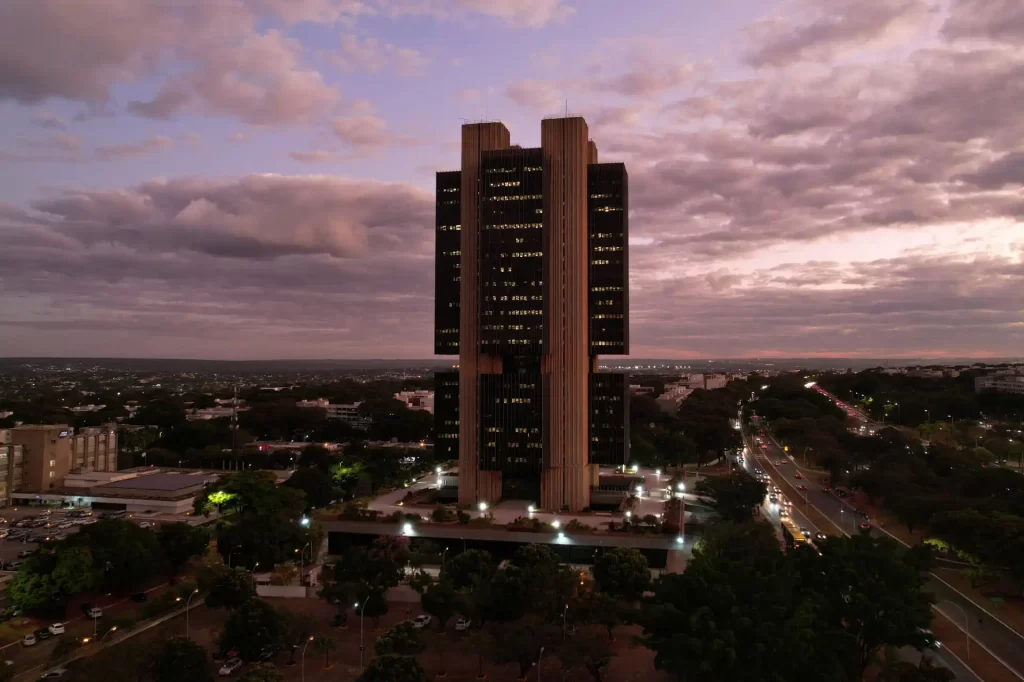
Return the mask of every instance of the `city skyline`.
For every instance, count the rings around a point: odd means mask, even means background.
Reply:
[[[642,0],[624,14],[613,0],[524,0],[512,4],[462,0],[251,0],[158,4],[138,0],[12,1],[0,8],[0,111],[8,124],[0,133],[0,290],[0,356],[270,358],[429,358],[433,340],[434,173],[459,168],[458,119],[502,121],[525,148],[540,145],[536,119],[567,113],[585,117],[604,158],[630,167],[630,357],[671,359],[824,357],[941,358],[1015,357],[1024,353],[1024,240],[1021,217],[1024,62],[1020,9],[1014,3],[977,0],[733,0],[713,9]]]

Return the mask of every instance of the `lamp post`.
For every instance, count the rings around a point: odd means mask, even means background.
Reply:
[[[538,682],[541,682],[541,662],[545,648],[541,646],[538,658],[536,665],[537,669],[537,678]]]
[[[360,644],[359,648],[360,656],[360,669],[363,669],[363,661],[364,647],[363,643],[364,621],[363,613],[365,612],[365,607],[368,602],[369,598],[368,596],[364,600],[362,606],[359,610],[360,620]],[[359,607],[358,603],[354,606]]]
[[[196,588],[189,596],[186,602],[186,638],[190,640],[189,631],[189,615],[190,605],[191,599],[200,591]]]
[[[311,563],[312,561],[311,540],[303,547],[300,553],[300,567],[304,570],[304,557],[306,548],[309,547],[311,555]],[[300,573],[301,576],[301,570]]]
[[[106,636],[114,632],[119,628],[115,625],[110,628],[100,639],[98,643],[98,644],[102,644],[103,640],[107,637]]]
[[[313,641],[314,637],[313,636],[309,636],[302,649],[300,660],[301,680],[304,682],[304,658],[306,651],[307,646],[308,648],[309,643]]]
[[[964,608],[960,605],[949,600],[943,600],[939,603],[946,603],[954,606],[959,609],[964,618],[964,627],[966,647],[966,653],[968,661],[970,660],[970,645],[969,622],[969,618]]]
[[[259,566],[259,562],[256,562],[253,567],[251,571],[252,584],[255,591],[256,586],[255,573],[256,568]]]
[[[229,550],[228,563],[229,568],[232,567],[232,557],[234,549],[232,548],[233,549]]]
[[[564,646],[566,632],[566,619],[567,611],[569,607],[566,603],[563,610],[562,635],[562,642]]]

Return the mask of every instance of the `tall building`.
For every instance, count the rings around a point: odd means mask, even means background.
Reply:
[[[437,173],[435,336],[435,354],[459,356],[458,373],[438,373],[435,396],[436,434],[459,458],[459,503],[469,505],[514,497],[535,500],[542,508],[580,510],[589,505],[591,487],[597,485],[597,465],[625,463],[628,455],[628,381],[625,375],[597,373],[599,355],[628,355],[628,177],[623,163],[598,164],[596,146],[582,117],[542,120],[540,148],[524,148],[511,144],[508,128],[497,122],[463,125],[461,170]]]
[[[76,433],[67,425],[22,425],[0,432],[0,476],[3,502],[9,500],[12,492],[42,492],[62,486],[65,477],[72,471],[103,471],[112,472],[117,470],[117,439],[114,429],[103,427],[87,427]]]

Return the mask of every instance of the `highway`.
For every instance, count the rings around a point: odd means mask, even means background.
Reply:
[[[954,624],[962,633],[967,625],[972,646],[981,647],[1001,663],[1019,679],[1024,681],[1024,637],[979,605],[934,574],[925,587],[935,595],[936,603],[935,608]],[[773,479],[783,479],[795,486],[802,483],[809,487],[803,494],[805,501],[833,525],[833,529],[823,529],[825,533],[837,531],[848,535],[857,531],[861,521],[851,503],[825,490],[817,483],[805,476],[802,481],[796,481],[795,474],[800,468],[796,461],[785,452],[768,430],[763,440],[764,458],[759,460],[765,472]],[[884,535],[904,543],[873,524],[868,533],[878,536]],[[814,388],[844,408],[848,407],[816,385]],[[744,430],[744,440],[748,447],[757,445]],[[858,411],[850,410],[862,421],[865,417]],[[784,465],[776,466],[775,461],[785,461]],[[780,486],[785,492],[788,487]]]
[[[743,467],[751,474],[758,469],[764,472],[772,482],[782,490],[781,496],[787,497],[794,503],[790,511],[792,521],[799,527],[808,529],[813,534],[817,532],[833,533],[839,528],[818,528],[800,509],[799,503],[804,501],[801,497],[795,497],[787,485],[788,481],[783,473],[787,465],[776,466],[773,462],[785,459],[792,463],[781,449],[769,439],[764,439],[766,447],[760,447],[744,427],[743,439],[749,454],[744,460]],[[945,648],[930,652],[942,665],[951,670],[959,682],[982,682],[980,678],[957,657]],[[777,506],[765,504],[765,515],[774,526],[778,527],[780,523]],[[901,657],[915,664],[921,659],[921,652],[908,648],[901,650]],[[807,481],[808,488],[815,487],[816,491],[809,490],[808,504],[815,491],[827,496],[815,483]],[[840,513],[853,517],[852,509]]]

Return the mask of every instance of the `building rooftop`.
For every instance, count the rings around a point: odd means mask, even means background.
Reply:
[[[202,474],[167,473],[162,472],[109,482],[97,487],[102,490],[117,489],[174,491],[205,484],[206,482],[215,480],[218,476],[211,474]]]

